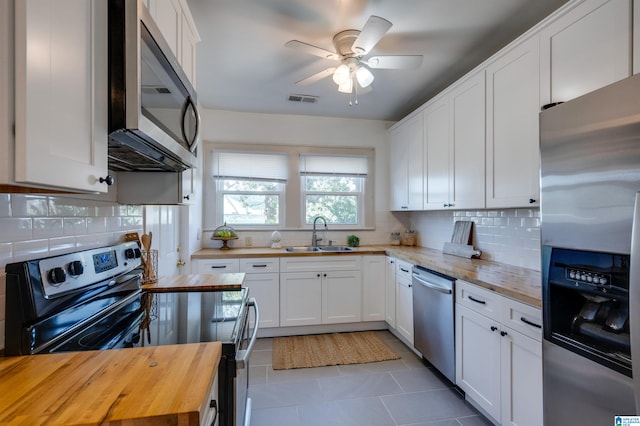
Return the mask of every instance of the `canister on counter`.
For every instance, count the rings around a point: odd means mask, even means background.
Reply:
[[[404,233],[402,240],[402,245],[407,246],[415,246],[417,242],[417,234],[415,230],[407,229]]]

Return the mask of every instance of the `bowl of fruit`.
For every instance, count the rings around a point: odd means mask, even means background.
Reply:
[[[226,222],[221,226],[217,227],[214,231],[212,237],[213,240],[222,240],[222,245],[221,250],[229,250],[228,243],[229,240],[239,239],[236,232],[231,226],[227,226]]]

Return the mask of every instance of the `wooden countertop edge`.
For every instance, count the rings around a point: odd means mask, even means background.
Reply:
[[[245,281],[245,273],[215,273],[213,274],[193,274],[173,276],[160,276],[157,282],[153,283],[147,283],[142,285],[142,290],[150,293],[185,292],[207,292],[240,290]]]
[[[216,249],[202,249],[194,253],[191,258],[196,259],[256,258],[261,257],[281,257],[302,256],[306,257],[329,256],[345,256],[371,254],[382,254],[391,256],[482,287],[496,292],[502,295],[539,308],[542,306],[541,276],[539,271],[481,259],[468,259],[442,253],[438,250],[422,247],[376,245],[360,247],[351,252],[332,253],[328,252],[287,252],[283,249],[259,248],[236,248],[224,251]]]

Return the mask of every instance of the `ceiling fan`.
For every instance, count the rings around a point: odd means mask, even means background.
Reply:
[[[288,41],[285,46],[313,55],[330,60],[340,61],[340,65],[328,68],[295,83],[301,85],[311,84],[332,75],[334,81],[338,86],[338,90],[343,93],[355,94],[355,101],[357,105],[357,94],[370,92],[374,77],[369,69],[416,69],[422,64],[423,55],[398,55],[365,57],[387,32],[392,26],[391,22],[378,16],[372,15],[361,30],[350,29],[339,32],[333,38],[334,52],[296,40]]]

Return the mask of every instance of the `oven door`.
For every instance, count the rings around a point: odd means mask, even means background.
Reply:
[[[254,316],[250,321],[249,315],[244,316],[241,338],[236,356],[236,362],[235,394],[236,398],[235,409],[235,426],[247,426],[250,424],[251,410],[251,398],[248,397],[249,375],[250,358],[257,337],[259,320],[259,310],[257,302],[252,296],[247,302],[247,306],[253,308]],[[252,331],[250,324],[253,321],[254,326]]]
[[[136,291],[120,299],[98,314],[74,327],[54,340],[47,346],[39,349],[32,353],[52,353],[76,351],[115,349],[126,347],[131,347],[140,340],[140,326],[143,315],[141,299],[142,291]],[[54,326],[48,330],[55,333],[55,316],[50,322]]]

